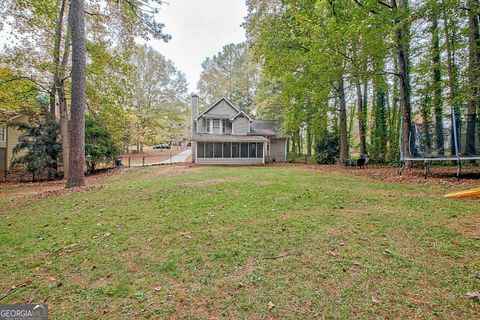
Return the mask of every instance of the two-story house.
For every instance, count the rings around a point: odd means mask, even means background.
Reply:
[[[240,110],[225,98],[221,98],[210,106],[204,111],[199,114],[199,97],[193,93],[191,102],[192,116],[192,162],[200,164],[264,164],[268,162],[286,162],[286,138],[279,135],[278,121],[268,120],[253,120],[244,112]]]

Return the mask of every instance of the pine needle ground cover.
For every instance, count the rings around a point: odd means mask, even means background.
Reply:
[[[245,319],[303,319],[320,318],[337,319],[408,318],[472,319],[480,317],[480,302],[466,295],[480,291],[480,250],[479,231],[480,201],[443,200],[442,195],[455,189],[450,186],[428,186],[416,184],[383,183],[344,172],[334,172],[289,166],[267,167],[165,167],[128,170],[94,183],[98,186],[81,192],[40,196],[23,187],[0,190],[0,303],[48,303],[51,319],[137,318],[206,319],[216,318]]]

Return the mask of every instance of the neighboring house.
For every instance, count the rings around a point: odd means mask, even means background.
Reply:
[[[198,114],[199,97],[193,93],[192,98],[192,162],[200,164],[264,164],[270,162],[286,162],[286,138],[280,135],[277,121],[269,120],[253,120],[244,112],[240,110],[225,98],[219,100],[202,112]]]
[[[18,139],[21,133],[17,128],[18,123],[25,123],[29,121],[28,116],[24,115],[18,115],[7,118],[0,119],[0,178],[3,177],[3,174],[10,169],[11,164],[14,157],[13,151],[14,147],[18,144]],[[2,116],[0,113],[0,118]]]

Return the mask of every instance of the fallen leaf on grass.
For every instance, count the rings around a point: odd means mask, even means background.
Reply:
[[[268,310],[270,310],[274,308],[276,306],[272,303],[274,302],[269,301],[267,305]]]
[[[160,287],[156,287],[153,289],[157,292],[161,291],[162,287],[158,286]]]
[[[467,292],[466,294],[467,298],[480,301],[480,292]]]
[[[372,303],[377,304],[381,303],[380,302],[379,300],[374,297],[372,297]]]

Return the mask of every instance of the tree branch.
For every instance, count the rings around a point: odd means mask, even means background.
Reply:
[[[0,82],[0,85],[5,84],[11,82],[23,80],[27,80],[33,83],[38,87],[44,91],[44,92],[51,93],[51,90],[47,88],[46,87],[35,80],[33,78],[24,76],[19,76],[21,77],[17,77],[13,78]]]

